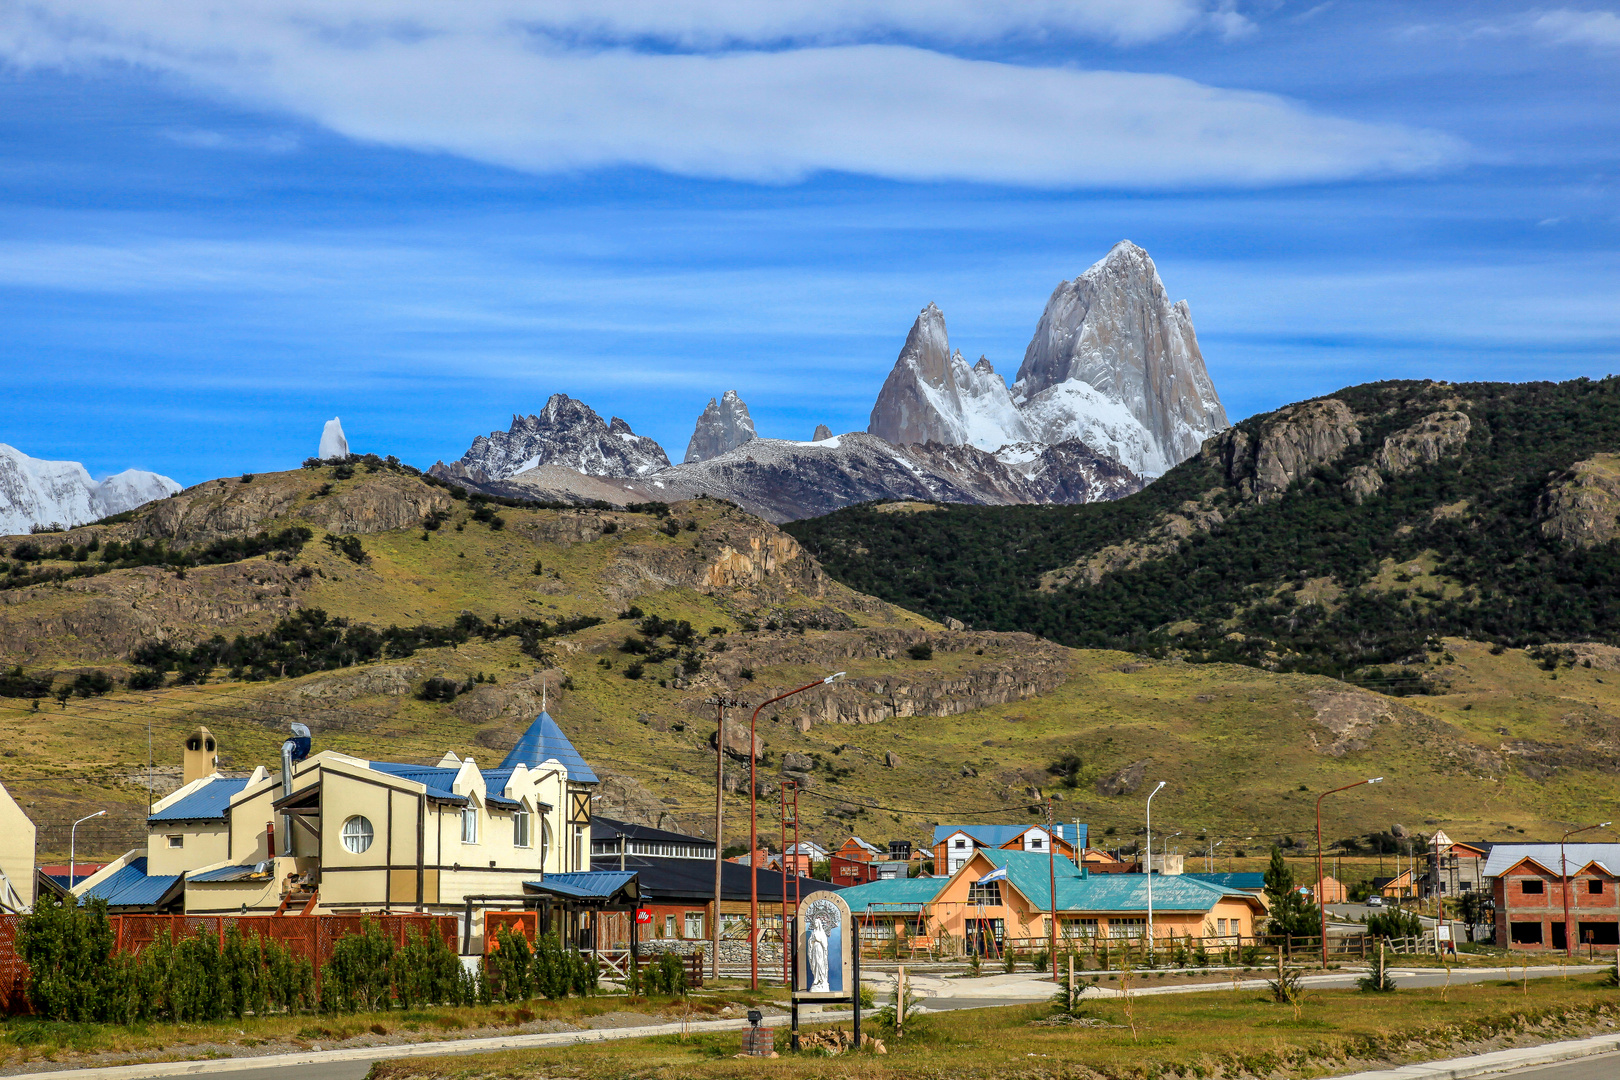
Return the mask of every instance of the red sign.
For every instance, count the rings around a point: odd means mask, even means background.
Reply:
[[[653,922],[653,913],[647,909],[637,909],[635,913],[635,920],[637,924],[649,924]]]

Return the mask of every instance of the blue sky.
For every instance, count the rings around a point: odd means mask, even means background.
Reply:
[[[1233,419],[1346,385],[1380,378],[1555,379],[1620,371],[1620,21],[1613,5],[1254,3],[1193,0],[731,2],[322,0],[0,2],[0,362],[7,390],[0,439],[38,457],[80,459],[97,475],[137,466],[192,481],[291,466],[314,451],[323,421],[341,415],[352,445],[427,465],[564,391],[660,440],[677,459],[707,398],[737,388],[764,435],[806,439],[816,424],[859,430],[918,309],[938,302],[958,348],[1012,376],[1049,292],[1127,237],[1149,249],[1173,297],[1188,299],[1210,371]]]

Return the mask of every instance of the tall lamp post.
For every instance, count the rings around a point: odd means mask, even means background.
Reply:
[[[1147,877],[1147,946],[1151,957],[1154,944],[1153,903],[1151,848],[1151,803],[1155,795],[1166,786],[1166,781],[1160,781],[1152,793],[1148,796],[1146,808],[1146,827],[1147,831],[1145,872]]]
[[[1326,795],[1348,790],[1356,787],[1384,782],[1384,777],[1376,777],[1342,786],[1322,793],[1316,801],[1316,821],[1318,878],[1315,898],[1319,906],[1321,942],[1322,967],[1326,969],[1328,961],[1327,948],[1327,915],[1323,892],[1324,878],[1322,850],[1321,803]]]
[[[758,989],[758,931],[757,800],[755,734],[757,718],[762,708],[818,686],[829,685],[847,673],[840,671],[819,680],[779,695],[760,704],[754,711],[750,720],[750,835],[749,860],[751,884],[750,897],[750,976],[752,989]],[[785,922],[782,928],[784,954],[787,948]]]
[[[1573,829],[1563,834],[1560,841],[1561,890],[1563,895],[1563,908],[1566,943],[1566,956],[1574,957],[1574,938],[1571,932],[1570,918],[1569,879],[1565,843],[1569,837],[1587,831],[1608,827],[1613,823],[1608,821]]]
[[[75,884],[76,846],[76,829],[78,824],[106,814],[107,810],[101,810],[74,822],[70,830],[70,859],[69,890],[71,891]]]
[[[1213,858],[1214,850],[1220,846],[1225,841],[1219,841],[1206,848],[1206,861],[1207,873],[1213,873]]]
[[[719,693],[705,702],[717,706],[716,756],[716,798],[714,832],[715,843],[714,862],[714,892],[712,924],[710,928],[712,941],[711,970],[713,980],[719,982],[720,961],[723,846],[723,798],[724,724],[726,708],[743,706],[745,702]]]

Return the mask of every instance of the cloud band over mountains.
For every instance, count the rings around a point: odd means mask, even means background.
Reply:
[[[133,5],[112,0],[79,0],[71,5],[0,3],[0,58],[22,68],[52,68],[87,73],[133,66],[232,101],[300,117],[358,141],[459,156],[537,173],[629,166],[699,177],[780,183],[822,172],[844,172],[907,181],[967,181],[1050,188],[1169,188],[1274,185],[1431,170],[1463,157],[1461,143],[1438,132],[1327,115],[1278,95],[1220,88],[1173,75],[1026,65],[947,52],[1039,35],[1136,43],[1177,34],[1241,32],[1245,24],[1225,7],[1180,1],[940,5],[933,19],[920,19],[915,6],[873,2],[596,4],[245,0]]]

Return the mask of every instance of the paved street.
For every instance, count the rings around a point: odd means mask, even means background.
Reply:
[[[1620,1054],[1605,1054],[1574,1061],[1535,1067],[1494,1074],[1504,1079],[1523,1080],[1613,1080],[1620,1075]]]

